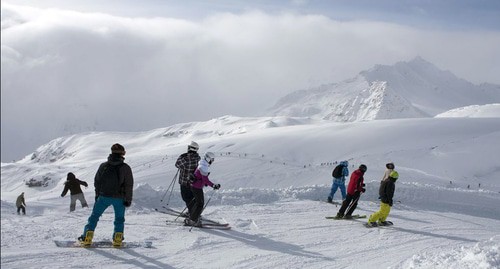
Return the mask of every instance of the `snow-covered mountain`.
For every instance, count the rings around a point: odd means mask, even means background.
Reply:
[[[500,104],[489,104],[487,105],[474,105],[458,108],[453,109],[439,114],[435,116],[436,118],[443,117],[474,117],[481,118],[496,117],[500,117]]]
[[[457,77],[448,71],[443,71],[420,57],[408,62],[399,62],[392,66],[378,65],[369,70],[360,72],[360,74],[354,78],[337,83],[324,85],[310,89],[293,92],[279,100],[276,105],[269,110],[270,115],[307,117],[344,122],[383,119],[432,117],[447,110],[470,105],[479,105],[500,102],[500,85],[482,84],[478,86]]]
[[[429,268],[498,268],[500,259],[498,238],[500,233],[499,185],[500,169],[497,159],[500,137],[500,118],[447,118],[399,119],[343,123],[306,118],[276,117],[246,118],[225,116],[204,122],[185,123],[138,133],[94,132],[77,134],[52,140],[18,162],[1,164],[1,255],[2,268],[67,268],[71,267],[108,268]],[[92,206],[94,199],[93,178],[99,163],[105,161],[112,143],[122,143],[127,149],[126,161],[132,168],[135,180],[133,205],[126,212],[125,241],[151,240],[153,249],[93,249],[89,250],[56,248],[52,239],[74,239],[79,236],[91,210],[77,205],[77,211],[68,213],[69,197],[60,198],[67,172],[71,171],[91,186],[82,190]],[[183,206],[175,179],[175,161],[192,139],[200,144],[200,152],[213,151],[217,155],[209,178],[223,186],[219,191],[205,190],[209,204],[203,214],[207,217],[231,223],[230,231],[193,230],[179,225],[165,225],[165,219],[175,220],[154,210],[166,204],[182,210]],[[323,217],[337,213],[338,207],[318,200],[325,200],[331,186],[331,174],[335,161],[349,160],[351,173],[361,162],[368,166],[365,181],[367,191],[363,194],[356,213],[369,215],[378,209],[378,186],[387,161],[393,161],[400,175],[396,187],[395,202],[389,217],[397,224],[393,227],[368,230],[362,225],[363,221],[332,221]],[[107,210],[100,220],[95,236],[95,240],[108,240],[113,230],[113,210]],[[25,192],[28,216],[16,216],[14,200],[20,192]],[[167,190],[170,184],[175,187],[171,196]]]

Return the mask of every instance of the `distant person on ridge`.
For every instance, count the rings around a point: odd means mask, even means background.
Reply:
[[[367,170],[367,165],[361,164],[358,169],[354,171],[351,175],[350,180],[348,185],[346,198],[343,202],[341,207],[336,217],[339,218],[343,218],[348,219],[352,218],[352,212],[356,209],[360,195],[360,194],[365,192],[364,175]],[[347,213],[344,212],[348,209]]]
[[[376,212],[371,215],[368,220],[367,226],[373,227],[380,226],[392,225],[392,222],[386,221],[387,218],[390,212],[391,208],[393,204],[393,197],[395,190],[395,183],[399,176],[398,171],[392,171],[389,175],[387,179],[382,181],[380,185],[379,192],[381,202],[379,211]]]
[[[130,206],[132,201],[134,179],[132,173],[130,166],[124,162],[124,156],[126,152],[123,146],[119,144],[114,144],[111,148],[111,153],[108,157],[108,160],[100,165],[95,177],[94,181],[96,200],[91,215],[88,219],[88,223],[84,228],[83,235],[78,238],[82,243],[83,246],[91,246],[95,228],[100,217],[109,206],[113,206],[115,214],[113,240],[113,245],[118,247],[122,245],[125,219],[125,208]]]
[[[25,210],[26,205],[25,201],[24,192],[23,192],[17,197],[16,202],[17,209],[17,213],[19,216],[21,209],[24,216],[26,213],[26,208]]]
[[[340,189],[342,197],[342,201],[346,199],[345,177],[349,175],[348,165],[348,161],[341,161],[334,169],[332,172],[333,181],[329,196],[328,195],[327,201],[332,204],[334,195],[338,188],[339,189]]]
[[[87,182],[77,179],[75,175],[71,172],[70,171],[67,175],[67,180],[64,184],[64,189],[60,197],[64,197],[67,193],[69,189],[70,193],[70,212],[74,211],[76,206],[76,201],[79,200],[83,209],[83,207],[88,207],[88,205],[86,201],[83,193],[80,186],[81,185],[88,187],[88,186]]]
[[[176,161],[175,165],[179,170],[179,174],[178,183],[180,184],[180,188],[181,196],[186,205],[187,211],[187,216],[192,213],[194,205],[194,196],[191,190],[191,183],[195,180],[194,173],[196,169],[201,158],[197,152],[200,146],[195,142],[193,141],[188,145],[187,152],[180,155]]]
[[[204,208],[204,198],[203,187],[208,185],[212,187],[214,190],[218,190],[220,188],[220,184],[215,184],[210,181],[208,177],[210,173],[210,166],[214,161],[215,155],[211,152],[207,152],[199,163],[198,167],[196,169],[194,174],[195,180],[191,185],[191,189],[194,196],[194,202],[193,210],[190,215],[190,217],[185,219],[185,225],[191,226],[195,226],[200,227],[202,224],[200,218],[202,212]]]

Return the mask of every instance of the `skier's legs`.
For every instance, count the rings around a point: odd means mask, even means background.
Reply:
[[[348,194],[347,194],[346,198],[343,202],[341,208],[340,207],[339,211],[337,215],[338,215],[343,217],[345,212],[345,211],[353,199],[353,196],[352,196]]]
[[[86,201],[83,193],[80,193],[76,195],[76,200],[77,198],[80,202],[82,207],[88,207],[88,205]]]
[[[107,207],[111,205],[110,200],[111,198],[106,197],[102,196],[99,196],[95,203],[91,214],[89,218],[88,217],[88,222],[86,226],[84,228],[83,237],[85,237],[87,231],[94,231],[97,225],[97,223],[100,217],[106,209]]]
[[[344,215],[348,216],[351,216],[355,209],[356,209],[360,195],[359,191],[358,193],[357,191],[353,196],[353,201],[349,207],[349,208],[346,214]]]
[[[188,210],[188,212],[190,215],[192,211],[194,206],[194,202],[193,200],[194,196],[192,191],[190,187],[182,185],[180,185],[181,195],[182,198],[185,203]]]
[[[203,189],[200,189],[192,188],[192,192],[194,196],[194,203],[193,210],[190,215],[190,219],[195,222],[197,222],[203,210],[204,204],[204,198]]]
[[[339,189],[340,189],[342,195],[342,199],[345,200],[346,198],[346,190],[345,183],[343,183],[339,185]]]
[[[109,198],[113,200],[111,202],[114,209],[115,217],[114,224],[114,228],[113,239],[115,233],[119,232],[123,233],[124,231],[125,212],[124,199],[120,198]]]
[[[74,211],[76,206],[77,195],[70,195],[70,212]]]
[[[338,185],[335,180],[335,178],[333,178],[333,180],[329,196],[328,197],[329,199],[333,199],[335,192],[337,191]]]

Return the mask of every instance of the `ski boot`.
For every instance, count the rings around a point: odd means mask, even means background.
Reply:
[[[82,246],[87,247],[91,246],[92,244],[93,235],[94,231],[87,231],[85,235],[80,236],[78,239],[80,242]]]
[[[122,246],[123,238],[123,233],[121,232],[116,232],[113,236],[113,243],[112,243],[114,247],[120,247]]]

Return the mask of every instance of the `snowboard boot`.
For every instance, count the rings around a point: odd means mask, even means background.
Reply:
[[[333,202],[333,198],[329,197],[328,196],[327,201],[328,203],[332,203]]]
[[[114,247],[120,247],[122,246],[123,238],[123,233],[121,232],[116,232],[113,236],[113,243],[112,243]]]
[[[379,221],[378,224],[378,226],[388,226],[393,224],[392,222],[388,221]]]
[[[87,231],[85,235],[80,236],[78,239],[82,245],[82,246],[86,247],[91,246],[92,242],[93,236],[94,231]]]
[[[369,222],[368,221],[367,226],[372,227],[377,227],[378,226],[377,222]]]

